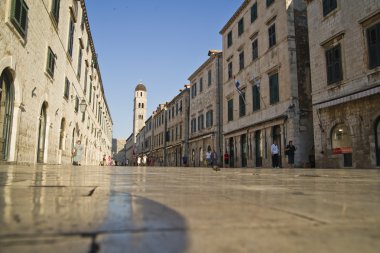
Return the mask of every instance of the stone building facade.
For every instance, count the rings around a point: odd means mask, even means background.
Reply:
[[[71,163],[71,152],[75,142],[80,139],[84,148],[84,153],[81,164],[98,164],[104,154],[111,155],[112,137],[112,120],[105,96],[94,44],[92,39],[84,0],[79,1],[71,0],[45,0],[41,1],[21,0],[6,0],[0,2],[0,70],[1,98],[0,119],[1,125],[0,138],[1,160],[10,162],[27,163],[33,163],[66,164]]]
[[[324,167],[333,168],[340,167],[363,168],[375,168],[380,166],[380,29],[380,2],[367,0],[327,0],[317,1],[309,0],[307,8],[308,14],[311,68],[314,126],[315,158],[317,167]]]
[[[112,158],[117,166],[122,166],[126,165],[126,151],[125,146],[126,142],[125,139],[117,139],[113,138],[112,141]]]
[[[132,133],[127,139],[125,145],[126,160],[126,164],[127,166],[131,166],[135,165],[135,159],[136,155],[134,139],[134,134]]]
[[[165,149],[167,138],[165,138],[165,130],[167,127],[167,122],[165,118],[165,112],[167,109],[166,104],[160,104],[157,108],[153,113],[152,118],[153,129],[152,136],[152,158],[153,162],[152,165],[159,166],[163,166],[165,162],[166,157],[165,156]]]
[[[284,148],[291,139],[297,148],[295,159],[295,166],[309,166],[308,158],[313,146],[313,130],[311,106],[309,63],[307,29],[306,3],[302,0],[267,1],[245,0],[220,32],[223,40],[223,124],[224,148],[229,154],[229,167],[271,167],[271,143],[276,143],[280,150],[280,167],[287,167]]]
[[[222,116],[223,116],[221,103],[222,99],[223,86],[223,75],[222,71],[223,57],[221,51],[211,50],[213,51],[209,51],[209,58],[187,79],[191,82],[190,93],[190,106],[189,119],[190,123],[189,130],[189,144],[190,166],[205,166],[205,154],[208,150],[213,151],[214,149],[220,159],[223,153],[222,128]]]
[[[166,119],[167,120],[166,137],[167,139],[165,148],[166,150],[166,166],[183,166],[183,157],[187,157],[187,151],[186,146],[188,141],[185,133],[186,129],[186,125],[189,123],[187,106],[189,102],[189,86],[185,85],[184,89],[181,89],[179,94],[175,97],[167,104]]]

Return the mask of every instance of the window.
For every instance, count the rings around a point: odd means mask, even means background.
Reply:
[[[208,70],[208,86],[210,86],[212,81],[212,74],[211,70]]]
[[[77,75],[79,79],[81,77],[81,73],[82,59],[82,49],[79,49],[78,62]]]
[[[326,50],[326,57],[327,77],[327,82],[328,84],[332,84],[342,80],[342,71],[341,52],[341,48],[340,44]]]
[[[71,57],[72,57],[73,49],[74,33],[74,23],[72,18],[70,18],[69,34],[68,43],[68,52]]]
[[[242,92],[239,96],[239,117],[241,117],[245,116],[245,92]]]
[[[78,112],[79,104],[79,100],[78,96],[76,96],[75,103],[74,111],[77,112]]]
[[[231,47],[233,42],[232,37],[232,31],[230,31],[227,36],[227,46],[229,49],[230,45]]]
[[[228,79],[231,79],[232,77],[232,61],[228,63]]]
[[[85,16],[83,10],[82,13],[82,18],[81,23],[81,27],[82,33],[84,31],[85,23]]]
[[[278,77],[278,73],[276,73],[269,76],[269,82],[270,100],[270,104],[274,104],[278,102],[279,102],[279,88]]]
[[[256,60],[258,57],[258,41],[257,39],[253,41],[252,44],[252,60]]]
[[[239,70],[245,69],[244,68],[244,51],[242,51],[239,55]]]
[[[266,0],[266,6],[268,7],[274,3],[274,0]]]
[[[268,28],[268,34],[269,44],[269,48],[270,48],[276,44],[276,39],[275,28],[275,24],[274,24]]]
[[[15,26],[18,31],[22,36],[26,36],[27,21],[28,11],[28,7],[25,2],[24,0],[13,0],[12,2],[11,21]]]
[[[228,100],[228,106],[227,104],[228,110],[228,121],[232,121],[233,119],[233,99],[229,99],[231,100]]]
[[[323,0],[323,15],[325,16],[335,9],[337,8],[337,1],[335,0]]]
[[[192,87],[192,98],[196,97],[197,89],[197,83],[194,83]]]
[[[251,8],[251,23],[253,23],[257,18],[257,1],[256,4],[255,2]]]
[[[57,24],[58,24],[59,18],[60,1],[61,0],[52,0],[52,3],[51,14]]]
[[[241,18],[238,23],[238,35],[239,37],[242,33],[243,35],[244,29],[244,20],[245,19]]]
[[[198,116],[198,131],[202,130],[203,128],[204,130],[204,115],[202,114],[203,115]]]
[[[196,118],[193,118],[191,121],[191,132],[194,133],[196,132]]]
[[[89,88],[90,86],[89,93],[89,104],[91,104],[92,100],[92,84],[90,81],[90,85]]]
[[[87,80],[88,76],[87,78],[88,74],[88,70],[86,66],[85,68],[85,72],[84,85],[84,94],[86,94],[87,90]]]
[[[260,91],[258,86],[256,85],[255,84],[252,88],[253,107],[253,111],[256,111],[260,109]]]
[[[199,92],[202,92],[203,90],[203,78],[200,78],[200,87]]]
[[[210,111],[206,112],[206,128],[214,126],[213,125],[213,110],[208,110]]]
[[[369,68],[371,69],[380,66],[380,23],[378,23],[367,29],[367,40],[368,48],[369,64]]]
[[[70,82],[66,77],[65,82],[64,93],[64,97],[65,99],[69,99],[70,89]]]
[[[52,48],[48,47],[48,52],[47,61],[46,70],[48,74],[52,77],[54,77],[55,60],[55,55],[51,49]]]

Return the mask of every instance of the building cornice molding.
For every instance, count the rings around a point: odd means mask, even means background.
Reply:
[[[242,12],[247,6],[251,1],[252,0],[245,0],[242,4],[230,19],[226,24],[221,30],[221,31],[219,32],[222,36],[226,31],[232,24]]]

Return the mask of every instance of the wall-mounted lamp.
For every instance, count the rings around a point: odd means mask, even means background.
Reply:
[[[80,110],[83,114],[86,110],[87,106],[87,104],[84,98],[82,98],[80,104],[79,103]]]

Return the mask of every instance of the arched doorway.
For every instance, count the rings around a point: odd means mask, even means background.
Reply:
[[[380,117],[379,117],[376,122],[375,125],[375,140],[376,156],[376,166],[380,166]]]
[[[229,140],[229,146],[228,144],[229,149],[230,167],[233,168],[234,166],[234,141],[233,137],[230,137]]]
[[[240,144],[241,160],[241,166],[243,167],[247,167],[247,136],[246,134],[242,134],[240,138]]]
[[[14,89],[12,77],[10,73],[6,70],[4,70],[0,77],[0,89],[1,87],[0,94],[0,120],[3,127],[0,127],[0,131],[3,131],[0,135],[0,139],[1,159],[4,160],[8,160],[9,156],[10,143],[12,126],[13,115],[14,95]]]
[[[262,141],[261,132],[262,131],[258,130],[255,133],[255,151],[256,167],[261,167],[262,165]]]
[[[203,149],[201,146],[199,149],[199,167],[202,167],[203,165]]]
[[[65,118],[62,118],[60,128],[59,139],[59,143],[58,160],[58,164],[61,164],[62,162],[62,153],[64,149],[65,151],[65,133],[66,123]]]
[[[344,124],[338,124],[332,129],[331,136],[332,153],[335,154],[342,154],[343,156],[343,166],[346,167],[352,167],[352,142],[350,132],[348,127]]]
[[[279,166],[282,167],[281,150],[281,127],[278,125],[272,127],[272,131],[273,143],[277,144],[279,151]]]
[[[71,146],[70,152],[72,152],[74,148],[75,142],[75,135],[76,129],[74,128],[72,133],[72,137]]]
[[[193,163],[193,167],[195,167],[195,151],[196,150],[192,149],[192,154],[191,158]]]
[[[39,124],[38,140],[37,153],[37,163],[42,163],[44,162],[45,148],[47,121],[47,104],[45,101],[42,106],[40,111]]]

